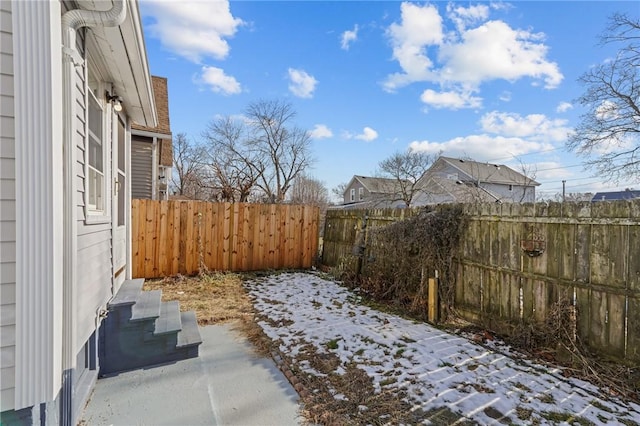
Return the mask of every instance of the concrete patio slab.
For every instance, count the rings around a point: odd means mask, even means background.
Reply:
[[[203,340],[199,357],[170,364],[128,372],[98,380],[93,393],[84,411],[81,422],[87,425],[297,425],[302,423],[299,414],[299,399],[297,393],[271,359],[261,358],[254,354],[250,345],[230,324],[200,327]]]

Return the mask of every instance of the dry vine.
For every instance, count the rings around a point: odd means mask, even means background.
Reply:
[[[446,321],[453,314],[453,303],[455,287],[455,272],[452,267],[452,260],[458,249],[463,231],[467,222],[461,207],[456,205],[443,205],[436,209],[424,208],[416,216],[370,231],[369,239],[370,243],[365,254],[366,265],[358,281],[358,286],[376,300],[391,303],[422,319],[426,317],[428,305],[428,277],[438,275],[440,279],[439,294],[442,309],[441,318]]]
[[[617,362],[606,360],[591,353],[586,345],[580,340],[576,330],[579,313],[574,305],[567,299],[561,299],[550,307],[544,322],[540,323],[521,323],[511,330],[508,336],[502,338],[513,347],[532,354],[537,358],[562,365],[564,374],[585,380],[609,391],[610,396],[614,396],[640,403],[640,371]]]

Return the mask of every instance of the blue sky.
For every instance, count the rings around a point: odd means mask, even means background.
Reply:
[[[638,186],[638,182],[606,182],[584,170],[581,159],[564,149],[565,139],[583,111],[574,101],[584,90],[576,79],[590,67],[612,57],[615,52],[611,46],[599,46],[597,36],[604,30],[608,16],[617,11],[640,16],[640,3],[631,1],[435,2],[366,1],[235,1],[142,0],[141,9],[151,74],[168,77],[171,127],[174,134],[183,132],[196,141],[214,116],[240,115],[249,103],[263,99],[288,100],[297,112],[296,124],[312,132],[314,165],[308,174],[323,181],[329,189],[350,180],[353,175],[375,175],[378,163],[395,152],[411,149],[509,165],[520,171],[524,163],[542,185],[537,190],[548,196],[561,192],[564,179],[567,192],[582,192]]]

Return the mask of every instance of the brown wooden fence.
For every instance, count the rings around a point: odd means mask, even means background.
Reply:
[[[515,324],[544,321],[556,302],[564,300],[575,306],[577,312],[576,333],[580,340],[596,351],[640,366],[640,201],[594,203],[485,204],[464,206],[470,221],[454,264],[456,273],[455,309],[468,320],[506,332]],[[416,211],[369,210],[327,212],[323,251],[323,263],[330,266],[340,266],[355,271],[361,267],[366,272],[367,262],[358,263],[353,247],[363,246],[366,260],[372,242],[368,231],[412,215]]]
[[[310,268],[318,251],[318,208],[313,206],[283,204],[279,205],[236,203],[212,203],[196,201],[160,201],[133,199],[132,204],[132,273],[134,278],[155,278],[180,274],[191,275],[199,272],[201,264],[210,270],[231,271],[247,271],[294,268]]]

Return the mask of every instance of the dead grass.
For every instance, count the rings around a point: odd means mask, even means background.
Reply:
[[[143,290],[162,290],[162,297],[164,301],[173,300],[178,300],[182,311],[195,311],[200,325],[204,325],[228,322],[236,320],[243,320],[253,317],[253,308],[251,302],[242,286],[242,278],[239,274],[227,273],[218,273],[214,272],[193,277],[188,277],[180,275],[157,280],[146,280]]]
[[[192,277],[180,275],[154,280],[146,280],[142,290],[162,290],[162,301],[178,300],[182,311],[195,311],[200,326],[223,323],[233,323],[233,328],[245,336],[253,346],[255,353],[260,356],[265,357],[270,356],[273,343],[267,338],[262,329],[256,322],[253,306],[243,286],[243,275],[232,273],[209,272]]]

